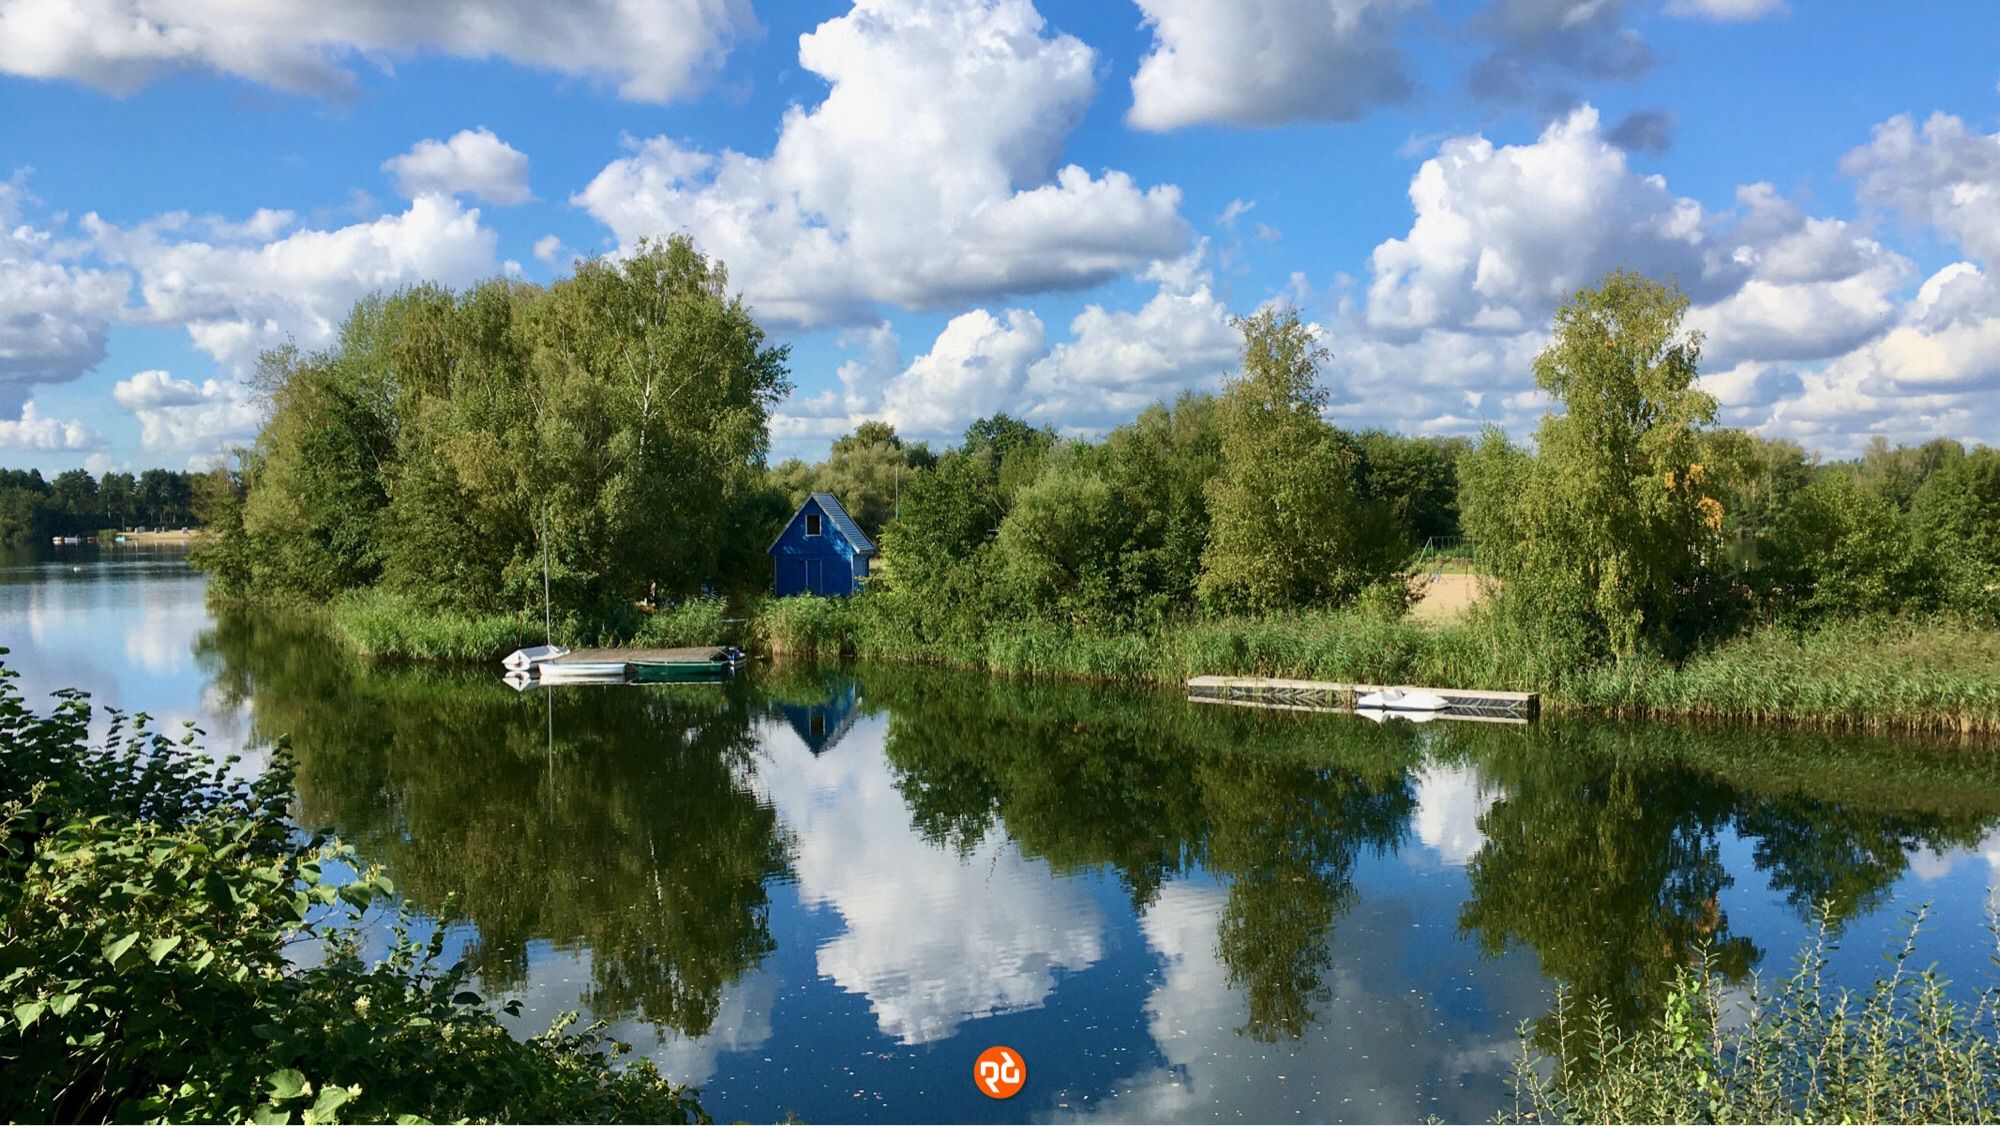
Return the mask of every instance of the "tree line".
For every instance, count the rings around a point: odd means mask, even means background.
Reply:
[[[1562,305],[1533,375],[1553,406],[1526,445],[1493,428],[1476,440],[1348,431],[1327,421],[1322,331],[1281,307],[1242,320],[1243,366],[1218,393],[1186,393],[1091,441],[1002,414],[979,420],[941,451],[873,420],[835,441],[826,460],[766,465],[769,411],[790,388],[787,358],[726,289],[726,271],[679,237],[623,261],[597,260],[548,287],[498,280],[457,295],[430,285],[360,302],[329,351],[267,353],[258,377],[270,414],[199,556],[224,593],[321,599],[358,587],[383,587],[438,611],[539,611],[546,558],[560,608],[585,616],[626,614],[635,600],[768,591],[767,542],[809,491],[834,492],[883,548],[867,596],[916,645],[1026,618],[1103,631],[1140,631],[1196,616],[1256,616],[1408,602],[1412,559],[1426,543],[1463,536],[1477,542],[1478,567],[1499,582],[1484,618],[1569,666],[1645,652],[1673,658],[1758,622],[1805,624],[1860,615],[1954,613],[1987,623],[2000,618],[2000,451],[1941,439],[1912,448],[1877,443],[1853,461],[1822,462],[1795,444],[1717,425],[1717,402],[1699,386],[1702,337],[1683,326],[1688,300],[1673,284],[1617,271]]]
[[[100,478],[83,469],[70,469],[47,481],[38,470],[0,469],[0,542],[19,545],[57,535],[92,535],[103,529],[180,528],[199,524],[200,498],[214,483],[213,475],[153,468],[139,473],[107,472]]]

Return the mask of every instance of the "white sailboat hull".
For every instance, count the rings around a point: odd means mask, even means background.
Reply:
[[[570,651],[562,646],[545,645],[518,649],[503,659],[503,667],[510,671],[526,671],[546,662],[567,655]]]

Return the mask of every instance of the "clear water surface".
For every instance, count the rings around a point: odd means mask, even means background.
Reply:
[[[1986,892],[2000,857],[2000,755],[1848,737],[1549,721],[1531,727],[1390,723],[1192,704],[1166,694],[1010,682],[903,667],[764,667],[733,685],[508,690],[491,671],[365,666],[282,617],[208,612],[199,579],[176,552],[67,547],[0,557],[0,638],[29,698],[76,686],[104,705],[202,726],[209,750],[261,752],[288,734],[297,757],[300,821],[335,829],[386,868],[414,907],[434,917],[496,998],[520,998],[526,1032],[570,1008],[604,1018],[673,1077],[697,1084],[718,1120],[1340,1120],[1487,1119],[1505,1101],[1520,1023],[1548,1026],[1556,983],[1608,998],[1619,1015],[1642,1013],[1665,975],[1703,948],[1731,975],[1783,973],[1822,901],[1836,911],[1839,975],[1863,981],[1922,904],[1931,910],[1921,954],[1968,987],[1987,981]],[[974,1092],[971,1061],[993,1043],[1027,1057],[1027,1088],[1004,1103]]]

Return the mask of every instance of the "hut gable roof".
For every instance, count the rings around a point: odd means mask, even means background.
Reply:
[[[814,492],[799,508],[767,550],[774,552],[808,505],[816,502],[826,518],[857,553],[873,555],[878,549],[832,493]]]

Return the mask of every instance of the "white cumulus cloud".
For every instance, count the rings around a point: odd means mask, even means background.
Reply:
[[[243,445],[254,439],[262,414],[248,388],[239,382],[210,379],[199,384],[177,378],[163,370],[147,370],[115,383],[112,396],[117,404],[132,413],[141,426],[141,447],[150,452],[172,451],[209,457],[232,445]]]
[[[1385,241],[1372,253],[1367,321],[1376,328],[1413,331],[1435,326],[1510,333],[1529,327],[1558,301],[1615,267],[1633,268],[1657,277],[1673,277],[1698,300],[1732,290],[1744,271],[1708,240],[1708,217],[1696,201],[1671,195],[1663,178],[1631,172],[1626,154],[1604,135],[1596,109],[1586,106],[1551,124],[1532,144],[1497,146],[1479,134],[1449,139],[1421,166],[1409,190],[1416,217],[1408,236]]]
[[[447,3],[401,0],[341,0],[308,8],[282,0],[0,0],[0,73],[47,79],[72,79],[114,92],[129,92],[169,71],[192,70],[232,76],[286,90],[336,96],[351,90],[355,79],[348,65],[363,57],[434,54],[472,59],[499,58],[568,75],[610,80],[627,99],[660,102],[690,94],[712,75],[735,42],[758,31],[748,0],[462,0]]]
[[[1866,203],[1892,208],[1912,222],[1931,226],[1989,264],[2000,263],[2000,132],[1981,135],[1956,116],[1939,113],[1931,116],[1920,128],[1909,115],[1898,115],[1875,127],[1871,141],[1845,155],[1841,165],[1843,173],[1857,178],[1857,196]]]
[[[1160,131],[1204,123],[1259,127],[1306,120],[1353,121],[1382,105],[1403,102],[1415,91],[1409,61],[1394,43],[1394,34],[1408,14],[1422,6],[1422,0],[1241,0],[1225,5],[1202,0],[1137,0],[1153,33],[1153,45],[1132,80],[1133,105],[1126,118],[1137,128]]]
[[[109,328],[119,317],[130,288],[130,278],[122,272],[92,268],[75,261],[77,249],[25,221],[26,193],[15,185],[0,181],[0,409],[18,409],[33,384],[70,382],[104,359]]]
[[[102,443],[80,420],[61,420],[42,416],[33,401],[23,403],[18,419],[0,419],[0,449],[19,451],[77,451],[93,449]]]
[[[804,326],[871,321],[880,302],[912,309],[948,307],[1007,295],[1089,287],[1184,249],[1190,237],[1174,186],[1143,188],[1124,172],[1053,166],[1093,96],[1095,53],[1075,37],[1049,34],[1029,0],[861,0],[853,10],[800,37],[799,63],[830,85],[819,105],[789,109],[769,156],[695,150],[663,136],[634,143],[632,155],[613,162],[572,199],[625,243],[685,230],[730,266],[731,279],[764,318]]]
[[[1790,11],[1787,0],[1669,0],[1664,10],[1670,15],[1733,22],[1750,21]]]
[[[369,293],[427,281],[460,287],[497,273],[496,234],[480,223],[480,213],[444,196],[420,196],[404,212],[332,230],[302,229],[273,240],[212,241],[180,237],[180,223],[162,222],[121,228],[89,214],[82,221],[103,257],[133,269],[139,276],[141,304],[133,317],[144,322],[186,327],[195,345],[238,374],[248,371],[260,351],[291,340],[308,349],[326,347],[355,302]]]
[[[382,167],[395,178],[399,190],[407,199],[426,194],[468,194],[492,204],[504,206],[526,203],[533,199],[528,185],[529,159],[526,155],[500,139],[489,129],[482,127],[475,130],[463,130],[444,141],[429,139],[419,141],[412,149],[385,162]]]

